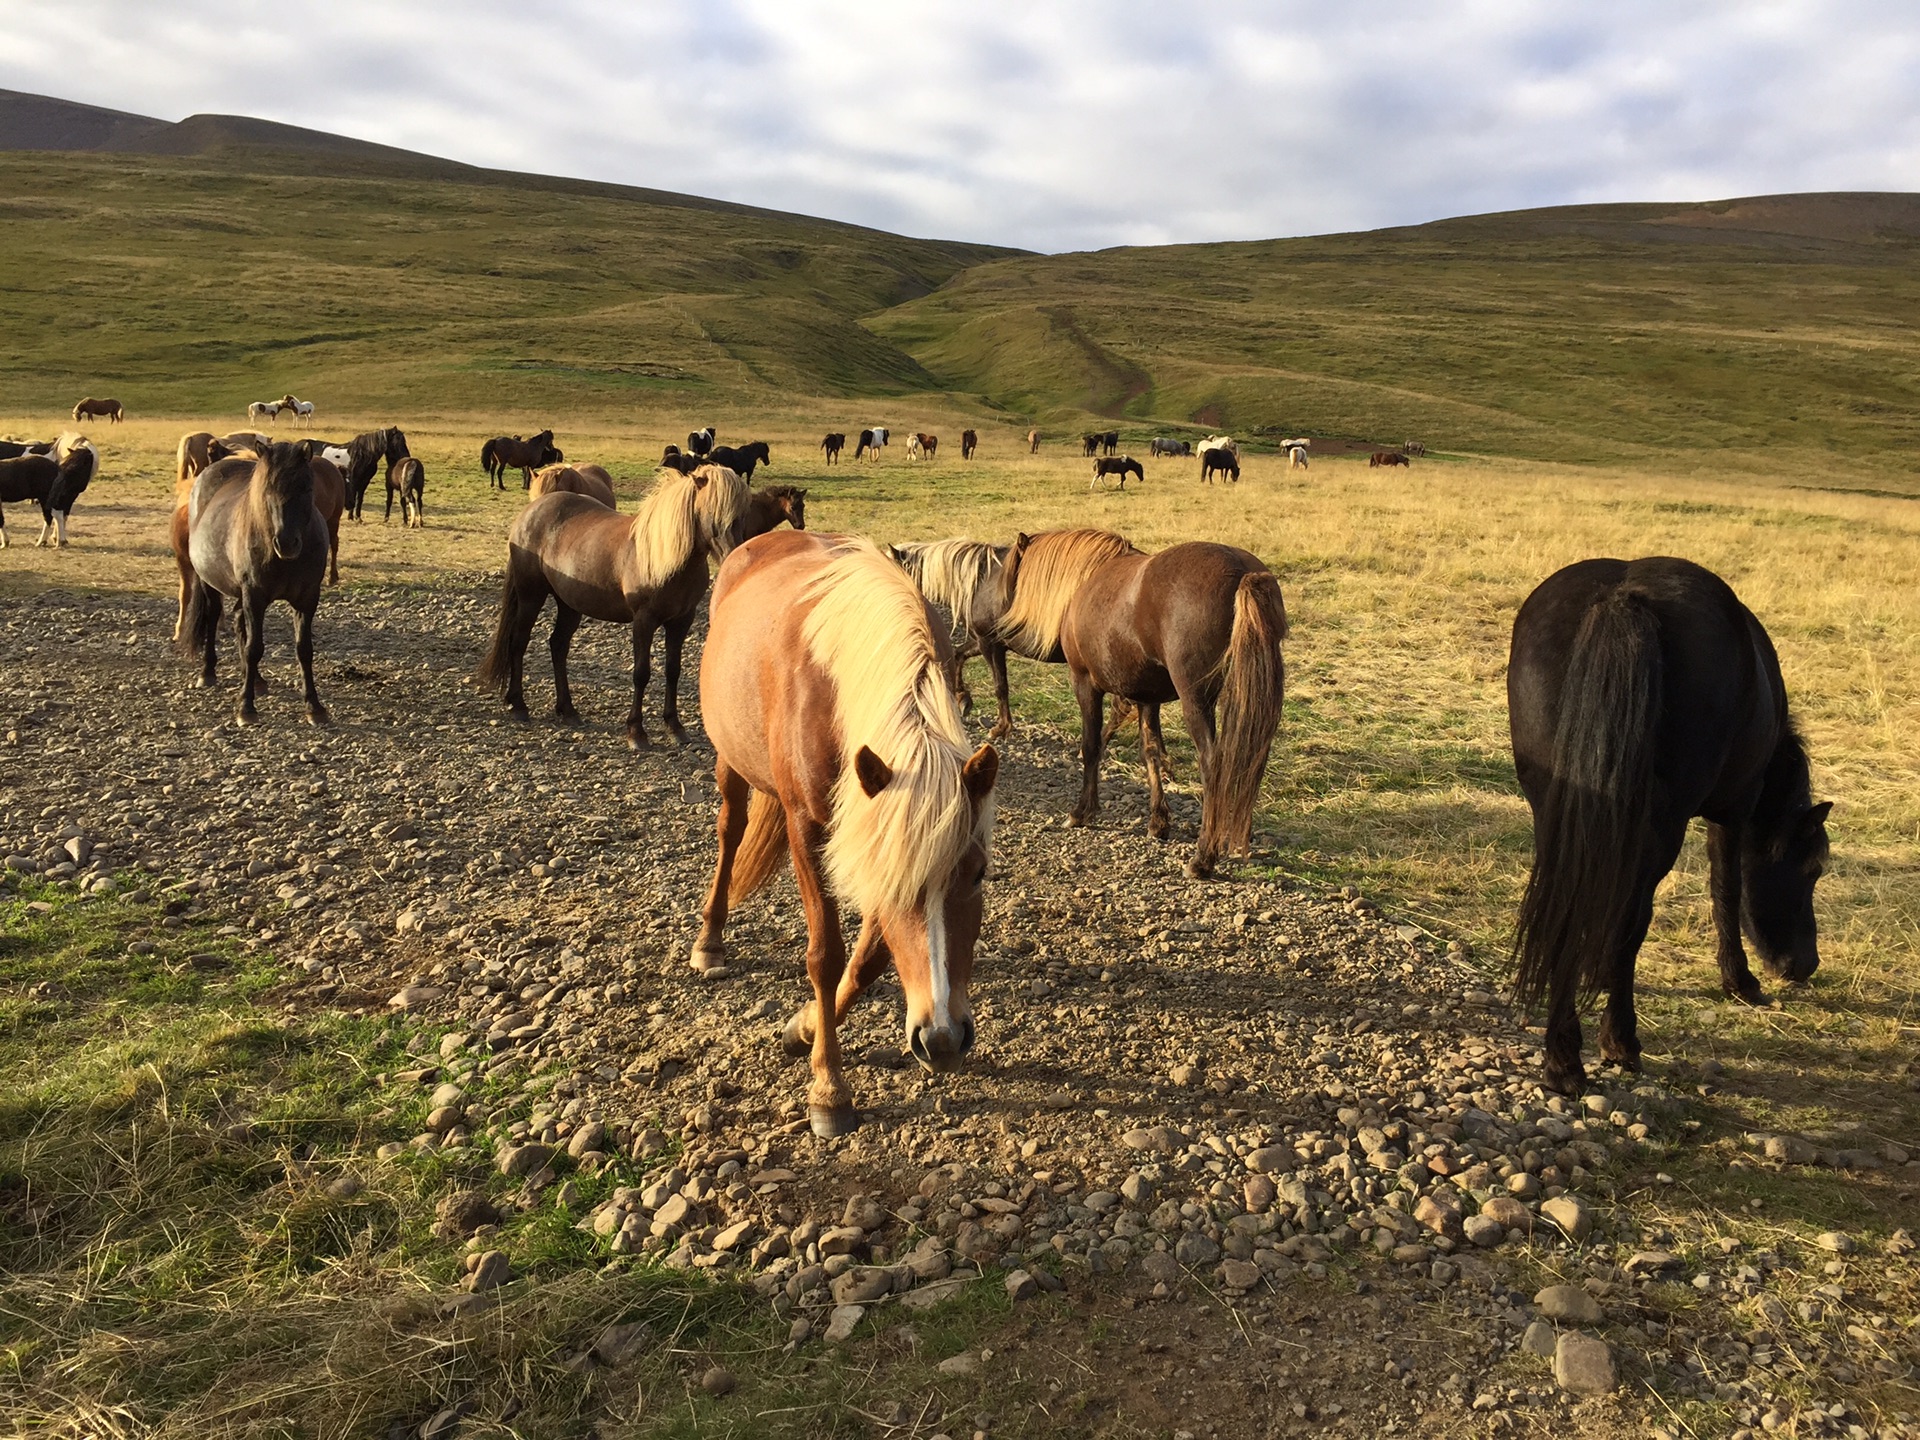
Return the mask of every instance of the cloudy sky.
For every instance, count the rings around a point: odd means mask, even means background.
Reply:
[[[1920,189],[1920,6],[1901,0],[1327,0],[1113,0],[636,0],[345,0],[267,5],[226,0],[6,0],[0,7],[0,84],[172,119],[203,110],[253,114],[487,165],[655,186],[844,219],[899,231],[1062,250],[1122,244],[1296,235],[1564,202],[1709,198],[1797,190]]]

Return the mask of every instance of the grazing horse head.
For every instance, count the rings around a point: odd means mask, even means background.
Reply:
[[[252,503],[275,556],[283,560],[295,559],[302,551],[314,509],[313,482],[311,462],[319,448],[318,442],[306,440],[292,443],[276,443],[263,447],[256,460],[251,489]]]
[[[1763,781],[1762,794],[1741,849],[1742,929],[1770,973],[1797,984],[1809,980],[1820,965],[1812,895],[1830,857],[1826,822],[1832,802],[1810,803],[1806,753],[1798,734],[1789,730],[1779,745]]]

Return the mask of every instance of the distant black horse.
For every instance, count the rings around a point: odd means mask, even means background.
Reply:
[[[1603,1057],[1637,1070],[1641,1051],[1633,1002],[1634,962],[1650,924],[1655,888],[1676,862],[1690,817],[1706,818],[1712,902],[1723,991],[1755,1005],[1765,1000],[1740,941],[1743,928],[1770,973],[1796,983],[1810,978],[1819,962],[1812,892],[1828,857],[1827,803],[1811,803],[1806,751],[1791,722],[1778,660],[1766,631],[1720,578],[1685,559],[1587,560],[1561,570],[1540,585],[1521,607],[1514,626],[1508,681],[1511,733],[1518,777],[1534,813],[1534,864],[1517,922],[1515,992],[1526,1002],[1547,997],[1545,1082],[1572,1094],[1584,1084],[1577,1001],[1604,988],[1609,997],[1599,1036]]]
[[[690,433],[687,438],[686,451],[696,457],[705,457],[713,450],[717,432],[714,427],[709,426],[701,430]]]
[[[346,513],[356,521],[360,520],[365,495],[382,461],[390,470],[393,464],[410,456],[406,437],[396,426],[360,434],[343,446],[348,458],[343,474],[346,484]]]
[[[661,462],[662,468],[670,469],[684,475],[691,475],[695,469],[706,462],[700,457],[683,452],[677,445],[668,444],[665,448]]]
[[[1099,452],[1105,436],[1099,433],[1086,433],[1082,435],[1083,455],[1090,458],[1096,456]]]
[[[24,452],[0,459],[0,504],[32,501],[40,507],[44,525],[35,545],[44,546],[53,535],[58,549],[67,546],[66,526],[73,504],[90,483],[98,466],[98,455],[89,442],[72,445],[61,459],[8,441],[8,448]],[[0,549],[9,545],[5,524],[4,510],[0,508]]]
[[[484,444],[481,453],[482,465],[491,483],[490,488],[505,489],[504,474],[509,467],[523,470],[523,489],[530,488],[533,470],[564,462],[564,454],[553,442],[553,431],[547,428],[527,440],[517,436],[497,436]]]
[[[965,429],[961,435],[961,456],[963,460],[969,460],[973,457],[978,444],[977,432],[971,429]]]
[[[1185,457],[1193,455],[1191,442],[1160,437],[1155,437],[1150,442],[1150,454],[1155,457]]]
[[[1130,473],[1144,483],[1144,471],[1142,465],[1131,457],[1123,455],[1116,457],[1101,457],[1096,459],[1089,488],[1107,476],[1116,475],[1120,476],[1120,488],[1124,490],[1126,476]]]
[[[706,456],[706,462],[725,466],[750,481],[756,468],[763,465],[770,467],[770,452],[767,442],[755,441],[739,447],[713,446]]]
[[[1201,452],[1202,479],[1210,484],[1215,473],[1224,473],[1233,481],[1237,482],[1240,477],[1240,468],[1237,456],[1225,448],[1213,448]]]
[[[1111,430],[1104,433],[1099,437],[1103,454],[1111,456],[1118,450],[1120,437],[1118,430]]]
[[[837,464],[846,442],[846,434],[835,432],[826,434],[821,444],[825,457],[825,464]]]

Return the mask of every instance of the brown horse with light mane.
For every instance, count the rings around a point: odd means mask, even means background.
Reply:
[[[626,727],[629,745],[637,749],[649,744],[641,709],[649,674],[649,654],[654,633],[664,628],[663,723],[677,744],[686,740],[677,707],[683,643],[708,585],[707,557],[722,560],[743,537],[748,486],[734,470],[707,464],[689,476],[663,470],[634,514],[622,514],[585,495],[558,493],[537,498],[518,514],[508,534],[509,560],[496,633],[478,674],[482,685],[503,691],[514,718],[528,719],[523,682],[524,654],[537,618],[550,595],[558,608],[549,646],[554,672],[556,717],[576,721],[567,675],[567,657],[573,634],[586,616],[631,627],[634,660],[633,701]]]
[[[584,495],[596,500],[613,510],[618,508],[610,474],[598,465],[587,464],[578,466],[560,465],[546,466],[535,473],[529,488],[530,501],[548,494],[565,493]]]
[[[701,706],[721,797],[716,865],[691,963],[703,972],[724,964],[727,910],[791,862],[808,923],[807,969],[814,996],[789,1022],[784,1043],[790,1054],[810,1054],[809,1119],[817,1136],[843,1135],[859,1124],[842,1066],[837,1031],[851,1007],[891,960],[905,992],[907,1047],[929,1071],[955,1070],[974,1041],[969,988],[989,858],[998,755],[990,744],[969,755],[962,719],[943,677],[949,651],[913,584],[878,548],[863,539],[776,532],[745,543],[720,567],[701,667]],[[839,903],[857,908],[863,923],[850,960],[840,926]]]
[[[337,562],[340,522],[345,509],[346,481],[337,467],[316,454],[311,461],[313,504],[327,527],[330,571],[328,583],[336,587],[339,582]],[[178,608],[173,638],[178,643],[186,626],[195,577],[189,550],[189,500],[193,476],[182,476],[176,481],[176,508],[170,523],[170,542],[179,574]],[[239,455],[249,459],[267,453],[269,446],[240,448],[207,436],[206,461],[194,471],[194,476],[214,463]],[[181,443],[183,454],[189,441],[199,437],[188,434]],[[268,687],[263,676],[259,683],[262,690]]]
[[[110,423],[116,423],[124,419],[124,410],[121,402],[116,399],[86,397],[76,404],[72,412],[72,420],[78,424],[88,418],[103,417]]]

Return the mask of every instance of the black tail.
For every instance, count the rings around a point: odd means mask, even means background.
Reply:
[[[194,580],[187,613],[181,629],[180,649],[187,654],[194,655],[204,654],[207,646],[215,641],[222,612],[222,598],[217,591],[196,576]]]
[[[1515,941],[1516,996],[1528,1003],[1571,982],[1587,995],[1609,983],[1608,964],[1621,945],[1652,839],[1654,732],[1662,709],[1663,672],[1658,620],[1641,595],[1618,588],[1588,611],[1576,636],[1563,684],[1549,787],[1535,814],[1534,864],[1520,909]]]
[[[490,691],[499,692],[506,690],[511,672],[512,635],[519,602],[510,574],[503,586],[503,594],[494,636],[477,672],[477,683]]]

